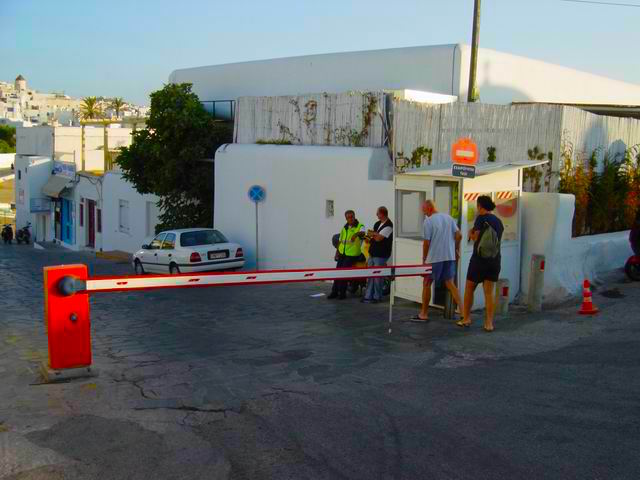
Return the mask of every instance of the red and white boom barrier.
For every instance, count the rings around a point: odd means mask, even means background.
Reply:
[[[83,265],[65,265],[44,268],[45,308],[45,320],[48,336],[49,357],[48,368],[53,371],[60,371],[66,369],[87,369],[91,364],[91,355],[89,295],[102,292],[148,290],[164,288],[186,288],[243,285],[252,285],[360,279],[387,277],[407,277],[429,275],[431,271],[431,265],[410,265],[360,268],[279,270],[250,272],[183,274],[175,275],[111,276],[89,277],[87,267]]]

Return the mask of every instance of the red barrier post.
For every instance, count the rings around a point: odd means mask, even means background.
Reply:
[[[72,369],[84,369],[85,375],[92,362],[91,350],[89,296],[87,292],[74,293],[78,290],[82,290],[88,278],[88,273],[86,265],[64,265],[44,268],[45,318],[45,324],[48,337],[49,361],[48,359],[49,378],[53,373],[57,377],[61,377],[63,370]]]

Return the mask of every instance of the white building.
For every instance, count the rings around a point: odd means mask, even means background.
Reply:
[[[0,82],[0,118],[6,119],[10,121],[26,122],[36,125],[56,122],[69,125],[78,119],[82,100],[73,98],[61,93],[44,93],[28,88],[27,80],[20,74],[15,80],[13,84]]]
[[[42,127],[18,128],[15,165],[16,205],[16,226],[21,229],[28,221],[32,224],[32,233],[36,241],[55,241],[72,250],[113,251],[132,252],[140,248],[146,239],[154,234],[158,219],[157,197],[150,195],[140,195],[114,168],[112,161],[116,153],[112,148],[131,144],[131,129],[121,128]],[[107,137],[107,152],[112,155],[105,158],[104,141]]]
[[[190,82],[201,101],[217,101],[234,100],[242,96],[270,96],[293,95],[324,92],[335,93],[350,91],[416,90],[454,96],[460,101],[466,101],[468,88],[470,56],[471,49],[467,44],[425,46],[304,56],[181,69],[172,72],[168,80],[173,83]],[[515,102],[529,102],[602,105],[639,105],[640,86],[532,59],[481,48],[478,55],[477,85],[482,103],[505,104]]]
[[[216,154],[215,167],[215,204],[214,226],[243,247],[249,269],[256,264],[256,239],[255,204],[250,201],[247,190],[253,185],[262,185],[266,191],[266,200],[258,205],[259,265],[261,269],[269,269],[335,266],[332,236],[340,231],[345,222],[344,212],[352,208],[361,222],[372,228],[377,207],[384,205],[393,213],[393,195],[392,172],[386,148],[321,147],[229,144],[220,148]]]
[[[118,125],[111,125],[106,127],[97,126],[71,127],[42,126],[25,128],[20,126],[16,130],[16,155],[28,155],[43,156],[75,164],[78,171],[103,171],[109,167],[104,164],[109,159],[105,157],[105,151],[113,157],[117,154],[118,148],[131,145],[131,128],[123,128]]]

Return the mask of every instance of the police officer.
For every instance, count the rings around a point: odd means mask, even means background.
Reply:
[[[339,241],[335,256],[337,264],[336,268],[346,268],[354,266],[361,256],[361,247],[362,239],[365,234],[365,227],[356,219],[354,210],[346,210],[345,215],[346,223],[340,232]],[[345,299],[348,282],[347,280],[335,280],[330,295],[326,298],[331,299]]]

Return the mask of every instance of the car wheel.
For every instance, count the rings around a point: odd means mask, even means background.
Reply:
[[[144,275],[145,273],[144,267],[138,259],[136,259],[134,264],[135,272],[138,275]]]
[[[180,270],[178,266],[176,264],[172,263],[169,268],[170,274],[173,275],[180,274]]]

